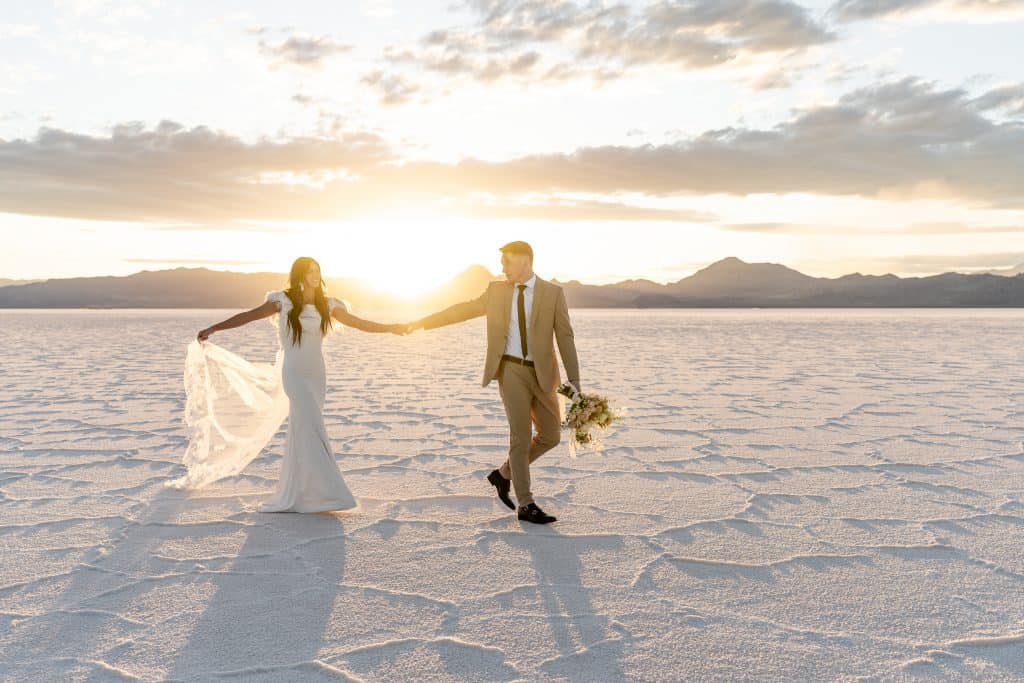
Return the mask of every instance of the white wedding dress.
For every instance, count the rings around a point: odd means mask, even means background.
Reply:
[[[280,476],[274,492],[257,507],[262,512],[296,512],[305,513],[353,509],[357,504],[335,461],[322,415],[326,392],[326,371],[323,355],[319,311],[311,304],[305,306],[299,317],[302,328],[301,342],[293,345],[286,318],[293,305],[283,291],[267,294],[267,300],[279,302],[281,311],[271,318],[278,330],[280,346],[275,365],[251,363],[209,342],[192,342],[189,347],[185,373],[186,415],[190,441],[184,460],[188,474],[168,484],[177,488],[197,488],[242,471],[263,449],[288,415],[288,423]],[[329,309],[345,306],[339,299],[330,298]]]

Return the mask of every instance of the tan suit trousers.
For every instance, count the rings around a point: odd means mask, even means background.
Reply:
[[[511,480],[518,505],[525,506],[534,501],[531,491],[530,464],[559,443],[560,435],[559,409],[556,391],[545,392],[540,386],[534,368],[509,362],[502,362],[498,376],[500,393],[505,409],[510,429],[509,457],[499,468],[501,475]],[[537,435],[533,436],[533,427],[536,427]]]

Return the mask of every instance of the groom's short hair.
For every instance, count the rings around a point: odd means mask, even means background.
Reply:
[[[504,245],[500,248],[500,252],[511,254],[524,254],[528,256],[532,262],[534,257],[532,248],[526,241],[514,241]]]

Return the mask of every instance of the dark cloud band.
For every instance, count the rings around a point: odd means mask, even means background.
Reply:
[[[585,147],[568,154],[537,154],[501,161],[467,159],[454,163],[402,160],[382,137],[358,131],[334,137],[244,141],[227,133],[164,122],[151,130],[136,124],[118,126],[107,136],[90,136],[45,128],[32,140],[0,141],[0,212],[121,220],[181,222],[344,218],[384,208],[446,206],[473,215],[632,220],[688,220],[687,214],[629,205],[622,198],[633,194],[666,198],[717,193],[744,195],[757,193],[959,198],[990,207],[1024,208],[1024,124],[1018,120],[994,118],[1014,102],[1014,86],[1003,86],[974,98],[961,89],[943,89],[913,78],[853,91],[833,103],[798,111],[771,129],[726,128],[665,145]],[[582,195],[596,198],[586,202],[565,198]]]

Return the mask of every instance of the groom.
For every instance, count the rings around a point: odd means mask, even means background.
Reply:
[[[498,496],[507,507],[516,509],[509,496],[510,488],[514,487],[520,520],[541,524],[557,521],[537,506],[531,493],[530,464],[559,443],[560,435],[559,407],[556,392],[559,382],[559,371],[553,348],[555,339],[569,380],[579,392],[579,367],[565,295],[560,287],[537,277],[533,271],[533,250],[527,242],[517,241],[501,247],[504,282],[492,282],[479,298],[459,304],[410,324],[409,330],[436,328],[487,315],[487,348],[483,378],[483,387],[496,378],[509,424],[510,443],[508,460],[488,475],[488,481],[496,487]]]

